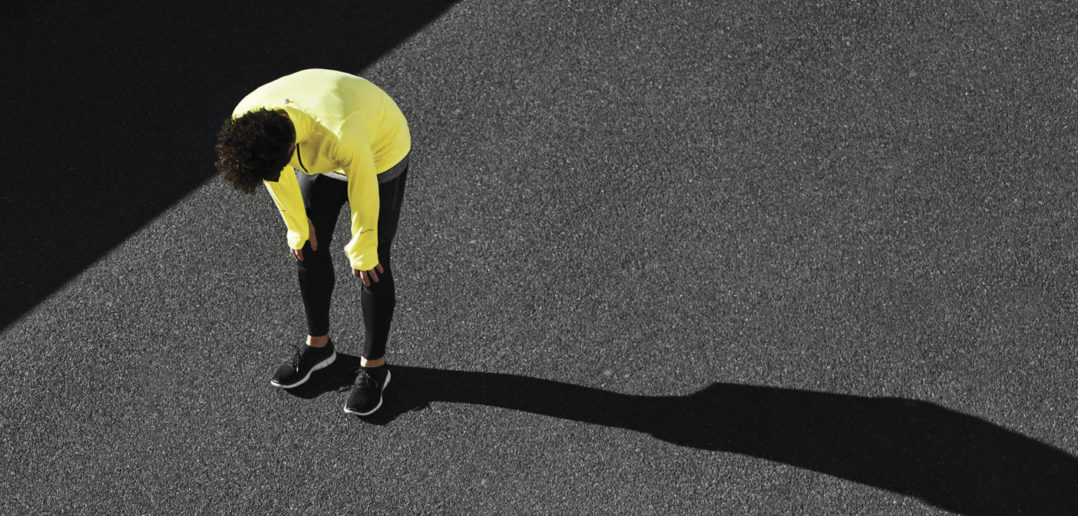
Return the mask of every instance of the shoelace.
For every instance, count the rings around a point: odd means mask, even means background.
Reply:
[[[356,385],[363,389],[376,388],[377,384],[368,372],[361,367],[357,369],[357,375],[355,381]]]
[[[306,344],[300,344],[293,349],[293,353],[291,361],[292,368],[298,371],[301,362],[303,357],[303,351],[307,348]]]

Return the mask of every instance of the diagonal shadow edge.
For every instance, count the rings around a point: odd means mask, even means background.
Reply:
[[[1059,449],[981,419],[928,402],[897,398],[877,398],[761,386],[715,383],[687,396],[636,396],[538,378],[499,373],[473,372],[393,365],[394,383],[387,391],[384,408],[366,421],[386,425],[401,415],[437,402],[483,405],[644,433],[676,445],[704,450],[728,452],[782,463],[914,497],[945,510],[971,514],[1078,513],[1078,459]],[[329,391],[348,389],[360,359],[339,353],[338,364],[311,385],[289,392],[299,397],[313,397]]]
[[[8,19],[0,38],[11,68],[20,72],[0,86],[0,105],[19,129],[7,135],[5,162],[9,175],[0,191],[0,219],[11,252],[0,253],[0,331],[4,330],[214,176],[214,143],[217,129],[243,95],[265,81],[303,68],[324,67],[359,73],[447,12],[458,0],[373,0],[355,4],[315,4],[299,9],[283,2],[263,2],[256,11],[241,5],[196,2],[148,7],[137,2],[115,2],[106,7],[41,5],[26,9],[21,19]],[[323,33],[342,36],[321,38],[280,36],[281,13],[287,13],[290,26],[318,26]],[[63,113],[62,125],[41,113]]]

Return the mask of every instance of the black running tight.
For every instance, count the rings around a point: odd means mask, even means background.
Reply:
[[[330,305],[335,279],[331,256],[333,249],[331,245],[334,230],[341,208],[347,201],[347,182],[321,174],[309,176],[300,172],[297,176],[304,199],[308,217],[314,225],[319,250],[312,250],[308,240],[303,249],[303,260],[298,262],[298,279],[305,310],[309,334],[313,336],[328,335]],[[379,282],[360,287],[363,318],[366,334],[361,355],[369,361],[384,357],[396,301],[394,279],[390,251],[399,218],[407,174],[407,164],[403,163],[404,171],[394,179],[379,185],[378,247],[377,252],[383,272],[378,274]]]

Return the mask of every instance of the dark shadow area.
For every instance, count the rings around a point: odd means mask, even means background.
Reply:
[[[386,392],[385,407],[366,421],[384,425],[406,412],[423,409],[434,401],[485,405],[646,433],[679,446],[741,454],[783,463],[918,498],[945,510],[976,514],[1078,514],[1078,459],[1063,451],[980,419],[927,402],[889,398],[874,398],[767,387],[716,383],[688,396],[634,396],[558,382],[514,375],[393,366],[393,380]],[[340,354],[336,365],[292,394],[308,398],[332,391],[347,390],[360,359]]]
[[[279,76],[304,68],[321,67],[357,73],[450,8],[457,0],[365,0],[361,2],[244,2],[36,2],[8,7],[0,24],[0,45],[6,70],[0,93],[0,108],[5,113],[3,186],[0,190],[0,222],[5,242],[0,259],[0,330],[8,325],[214,174],[216,132],[237,103],[248,91]]]

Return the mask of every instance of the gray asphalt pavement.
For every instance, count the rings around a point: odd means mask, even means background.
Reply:
[[[394,257],[400,299],[388,359],[396,367],[383,412],[365,421],[340,411],[362,341],[358,286],[340,253],[332,329],[343,360],[310,386],[290,392],[269,387],[270,373],[304,335],[302,309],[280,218],[266,192],[245,197],[212,176],[138,224],[32,308],[6,315],[0,339],[0,512],[157,513],[414,513],[915,514],[945,512],[994,514],[1078,512],[1078,187],[1078,6],[1068,2],[646,2],[508,2],[461,0],[379,56],[319,55],[317,40],[349,36],[312,32],[313,44],[292,32],[252,55],[252,69],[209,94],[218,75],[195,76],[203,96],[179,99],[218,117],[172,147],[123,150],[200,157],[144,172],[161,178],[212,173],[214,131],[245,91],[299,68],[329,66],[364,75],[398,99],[413,128],[414,154]],[[311,44],[309,58],[273,61],[274,52]],[[343,213],[335,242],[348,240]]]

